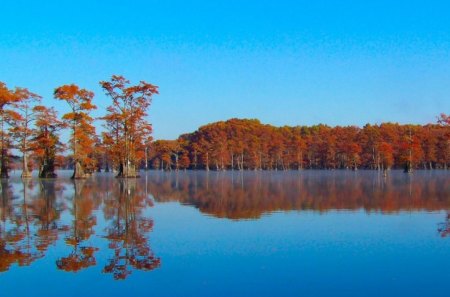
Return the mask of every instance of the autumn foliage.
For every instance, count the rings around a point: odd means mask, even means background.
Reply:
[[[107,132],[103,134],[104,141],[108,144],[113,166],[118,168],[118,177],[134,177],[138,176],[137,169],[141,160],[143,159],[145,151],[145,146],[149,144],[151,137],[152,128],[150,123],[146,119],[147,114],[146,112],[151,103],[152,98],[154,94],[158,94],[158,87],[142,81],[137,85],[130,85],[130,82],[122,76],[113,75],[110,81],[105,81],[99,82],[107,95],[112,99],[112,103],[107,109],[107,115],[102,118],[106,123]]]
[[[166,170],[187,168],[191,169],[240,170],[264,170],[313,169],[373,169],[382,170],[409,166],[415,169],[447,169],[450,165],[450,127],[446,116],[442,115],[438,124],[418,125],[402,125],[394,123],[384,123],[380,125],[367,125],[362,128],[353,126],[341,127],[332,127],[322,124],[313,126],[277,127],[262,124],[257,120],[235,119],[209,124],[192,133],[181,135],[177,141],[156,141],[152,143],[150,162],[153,167]]]
[[[1,177],[7,178],[10,167],[9,161],[13,149],[18,149],[22,154],[22,177],[27,178],[32,176],[29,170],[32,166],[27,157],[30,153],[39,171],[39,177],[46,178],[56,177],[55,168],[65,159],[69,161],[68,167],[73,168],[73,178],[85,178],[95,171],[100,171],[102,167],[118,171],[118,177],[137,177],[141,160],[147,156],[146,152],[150,144],[152,128],[147,119],[147,110],[154,94],[158,94],[158,87],[143,81],[136,85],[130,85],[129,81],[121,76],[113,75],[110,81],[100,81],[101,86],[112,101],[110,106],[106,109],[106,115],[98,120],[104,120],[106,130],[101,138],[97,136],[94,124],[95,119],[91,116],[91,112],[97,108],[93,103],[94,93],[74,84],[62,85],[54,90],[54,98],[66,102],[70,110],[59,118],[55,109],[39,105],[41,97],[23,88],[8,89],[5,83],[0,82],[0,149]],[[62,129],[69,129],[71,133],[67,145],[61,142],[59,134]],[[70,148],[72,154],[60,155],[66,147]]]
[[[88,113],[97,107],[92,103],[94,93],[85,89],[81,89],[77,86],[72,84],[73,85],[64,85],[55,89],[54,94],[55,98],[66,101],[70,107],[70,112],[63,115],[62,119],[71,130],[72,134],[70,139],[71,147],[73,152],[74,168],[73,178],[84,178],[88,172],[92,172],[95,166],[95,159],[92,158],[94,145],[96,139],[95,128],[93,125],[93,119]]]
[[[184,134],[175,140],[152,140],[152,127],[147,114],[153,98],[158,92],[158,87],[144,81],[134,84],[122,76],[114,75],[107,81],[101,81],[100,85],[110,102],[105,104],[105,114],[97,119],[90,114],[97,108],[93,103],[94,93],[71,83],[54,89],[54,98],[66,102],[70,110],[60,118],[55,109],[40,105],[41,97],[25,88],[10,89],[0,81],[0,177],[7,177],[13,152],[21,152],[22,177],[30,177],[32,167],[39,169],[39,178],[56,177],[55,168],[62,167],[73,169],[73,178],[86,178],[96,171],[115,171],[117,177],[138,177],[140,168],[151,168],[165,170],[195,169],[214,170],[277,170],[328,169],[370,169],[387,171],[392,168],[403,168],[407,173],[415,169],[447,169],[450,165],[450,116],[442,113],[434,124],[420,125],[385,123],[377,125],[331,127],[323,124],[309,126],[279,127],[263,124],[255,119],[234,119],[208,124],[191,133]],[[70,130],[70,140],[61,142],[60,134],[63,129]],[[95,127],[104,127],[101,134],[97,136]]]

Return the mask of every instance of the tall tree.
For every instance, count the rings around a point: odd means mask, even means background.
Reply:
[[[66,125],[61,121],[59,120],[55,108],[48,108],[44,106],[37,106],[32,109],[35,115],[35,124],[36,128],[33,133],[33,136],[30,142],[29,147],[32,152],[33,156],[37,161],[39,165],[39,177],[44,178],[54,178],[57,176],[55,172],[55,165],[57,154],[63,150],[64,146],[59,139],[58,132]]]
[[[7,88],[6,84],[0,81],[0,161],[1,165],[0,174],[0,178],[9,178],[8,169],[8,153],[11,146],[11,141],[10,136],[7,130],[8,120],[10,116],[12,111],[9,107],[13,107],[19,99],[15,92]]]
[[[151,125],[146,119],[148,109],[151,103],[153,95],[158,94],[158,87],[149,83],[142,81],[137,85],[130,85],[130,82],[122,76],[113,75],[110,81],[101,81],[100,84],[107,94],[112,100],[112,104],[107,109],[107,115],[103,118],[106,122],[106,128],[108,129],[109,139],[114,141],[112,151],[117,155],[113,157],[118,161],[118,177],[137,177],[138,175],[136,168],[141,158],[145,156],[145,149],[148,138],[152,130]]]
[[[95,128],[92,124],[94,119],[88,114],[97,107],[92,102],[94,95],[94,93],[85,89],[81,89],[76,85],[72,84],[70,85],[64,85],[55,89],[54,94],[55,98],[61,100],[66,101],[70,107],[71,111],[63,115],[63,119],[69,126],[72,131],[71,140],[71,144],[73,153],[74,167],[74,172],[72,178],[84,178],[88,176],[85,171],[86,167],[92,167],[92,154],[96,138],[95,133]]]
[[[443,113],[439,116],[438,123],[442,126],[439,130],[438,143],[437,142],[438,152],[438,158],[444,169],[448,169],[450,165],[450,116]]]
[[[29,139],[33,132],[31,125],[35,119],[36,113],[33,109],[33,104],[37,103],[41,100],[41,96],[38,95],[31,92],[25,88],[16,88],[15,94],[16,98],[15,110],[12,122],[12,131],[15,139],[18,144],[18,147],[21,152],[23,157],[22,160],[23,165],[22,166],[22,178],[27,178],[31,177],[31,172],[29,171],[28,160],[29,143]]]
[[[382,142],[379,146],[378,151],[379,149],[380,156],[381,166],[384,172],[385,172],[390,169],[393,164],[393,150],[392,146],[388,143],[386,142]]]

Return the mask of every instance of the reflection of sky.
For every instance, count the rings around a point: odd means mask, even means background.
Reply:
[[[157,206],[152,210],[157,226],[152,236],[154,250],[163,260],[163,268],[155,273],[154,284],[158,287],[166,287],[167,296],[181,294],[186,291],[193,294],[199,290],[206,290],[203,295],[238,295],[289,296],[296,295],[316,296],[320,295],[361,296],[387,296],[394,295],[433,296],[432,292],[446,292],[446,279],[449,275],[446,267],[449,263],[449,241],[439,237],[435,226],[445,217],[445,213],[404,213],[392,215],[372,214],[368,215],[361,211],[340,213],[330,212],[322,215],[314,212],[278,213],[255,221],[232,222],[205,217],[201,218],[192,210],[170,204]],[[177,275],[166,281],[166,275],[161,276],[166,268]],[[170,282],[175,280],[178,286],[170,286]]]
[[[97,265],[80,271],[76,274],[63,272],[56,269],[55,261],[70,254],[71,247],[65,246],[63,234],[54,245],[50,246],[45,256],[26,267],[12,266],[9,271],[0,274],[0,284],[3,296],[57,296],[102,295],[119,296],[134,295],[171,296],[299,296],[335,295],[342,296],[445,296],[447,288],[450,243],[448,238],[441,238],[437,231],[439,223],[444,222],[447,214],[446,209],[432,211],[402,211],[390,213],[368,212],[362,209],[320,212],[310,210],[266,213],[257,219],[232,220],[201,212],[195,207],[174,202],[155,203],[153,207],[143,209],[138,215],[154,220],[153,230],[147,234],[149,244],[154,254],[161,259],[161,266],[149,272],[136,270],[124,281],[114,281],[111,275],[100,273],[112,254],[104,237],[106,227],[112,223],[104,217],[105,203],[101,203],[93,213],[97,220],[94,234],[81,245],[94,246],[99,249],[95,254]],[[62,178],[59,182],[65,187],[58,198],[65,206],[58,224],[63,225],[73,224],[72,205],[74,191],[70,180]],[[413,199],[433,199],[432,193],[443,193],[438,190],[432,192],[426,187],[432,179],[445,180],[448,172],[436,172],[431,174],[423,172],[414,174],[413,182],[424,185]],[[111,178],[108,185],[104,179],[98,181],[98,190],[91,193],[116,195],[117,179]],[[149,176],[138,180],[136,191],[145,191],[145,181],[150,182],[159,177],[174,178],[175,174],[152,172]],[[21,205],[21,182],[17,179],[11,179],[17,196],[12,202],[16,205]],[[307,171],[301,174],[330,179],[337,173]],[[393,172],[391,177],[397,187],[409,181],[399,172]],[[287,180],[298,173],[274,173],[271,182],[283,182],[282,175]],[[360,179],[371,182],[374,172],[359,172]],[[158,193],[157,184],[148,183],[147,192]],[[97,185],[87,180],[84,189]],[[204,186],[204,173],[198,176]],[[248,172],[246,179],[257,174]],[[448,184],[442,182],[444,192]],[[336,176],[347,176],[344,171]],[[180,172],[179,176],[193,174]],[[219,176],[212,172],[210,178]],[[354,172],[346,177],[351,180]]]

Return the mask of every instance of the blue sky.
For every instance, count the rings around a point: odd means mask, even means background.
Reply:
[[[135,82],[144,80],[160,86],[160,95],[155,97],[148,116],[154,127],[154,137],[172,139],[185,132],[190,132],[207,123],[232,118],[259,118],[262,122],[277,125],[308,125],[322,123],[333,125],[360,125],[390,121],[404,123],[432,123],[440,112],[450,113],[450,7],[445,1],[308,1],[96,1],[13,1],[1,0],[0,5],[0,79],[10,87],[21,86],[45,96],[44,104],[55,106],[63,113],[67,107],[52,98],[53,89],[62,84],[75,83],[96,93],[95,103],[101,108],[95,113],[99,117],[109,102],[97,83],[107,79],[113,74],[120,74]]]

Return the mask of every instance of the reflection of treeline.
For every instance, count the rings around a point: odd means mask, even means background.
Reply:
[[[59,223],[60,216],[63,206],[56,199],[56,193],[61,194],[62,189],[60,185],[43,181],[36,185],[29,181],[24,182],[20,187],[16,188],[5,180],[2,180],[1,186],[2,200],[0,206],[1,219],[0,224],[0,271],[7,271],[11,265],[16,264],[20,266],[25,266],[29,265],[36,260],[44,256],[50,245],[56,242],[59,233],[64,229]]]
[[[363,209],[367,211],[379,211],[388,213],[402,211],[429,210],[450,210],[450,197],[448,193],[450,182],[445,174],[428,177],[417,176],[416,178],[397,174],[384,178],[376,173],[364,172],[355,176],[350,172],[346,174],[336,174],[327,171],[326,176],[313,173],[309,174],[262,173],[218,173],[208,174],[200,172],[196,174],[166,174],[156,175],[149,180],[149,188],[155,199],[160,202],[173,201],[193,205],[205,213],[218,217],[237,219],[258,218],[264,213],[276,211],[303,210],[325,211],[332,210],[352,210]]]
[[[104,265],[103,273],[112,273],[115,279],[124,279],[134,270],[151,270],[160,266],[160,259],[154,255],[148,241],[148,237],[154,222],[143,214],[144,209],[152,205],[152,201],[141,184],[136,184],[136,180],[121,180],[117,182],[110,178],[99,177],[95,179],[70,181],[42,180],[36,181],[28,180],[18,183],[11,183],[3,179],[1,184],[0,223],[0,272],[9,270],[11,265],[28,266],[36,260],[45,256],[49,247],[56,244],[61,237],[69,250],[67,255],[56,260],[56,267],[62,271],[76,272],[91,266],[97,265],[96,254],[100,247],[93,245],[90,239],[95,233],[99,208],[103,204],[103,211],[106,222],[103,238],[108,240],[112,255]],[[62,214],[67,212],[73,219],[66,224],[61,221]]]
[[[139,187],[135,180],[126,180],[120,180],[118,185],[113,186],[114,191],[104,201],[108,211],[104,213],[106,218],[110,223],[106,229],[106,233],[105,237],[110,242],[108,247],[113,250],[114,256],[109,259],[103,270],[104,273],[112,273],[115,279],[125,279],[132,271],[132,269],[145,270],[152,270],[160,266],[160,259],[154,255],[150,247],[147,234],[153,229],[153,220],[142,215],[142,211],[147,207],[152,205],[152,201],[142,187]]]
[[[353,126],[341,127],[332,127],[325,125],[285,127],[277,127],[262,124],[257,120],[245,120],[233,119],[223,122],[218,122],[207,125],[192,133],[183,135],[174,141],[156,140],[152,145],[151,165],[155,168],[165,169],[196,168],[221,170],[228,169],[277,170],[306,168],[325,169],[352,168],[383,169],[404,167],[413,168],[447,168],[450,164],[450,117],[442,115],[438,124],[418,125],[404,125],[389,123],[378,125],[367,125],[362,128]]]

